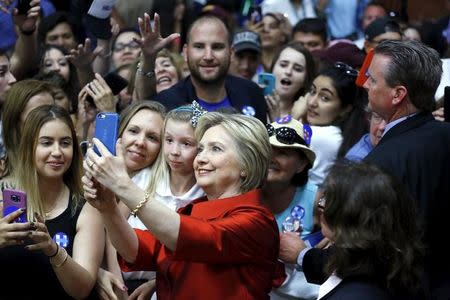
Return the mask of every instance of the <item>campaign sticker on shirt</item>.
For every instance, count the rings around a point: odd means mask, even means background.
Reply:
[[[66,248],[69,244],[69,239],[68,235],[63,232],[58,232],[53,236],[53,240],[61,247]]]
[[[276,121],[279,124],[284,124],[288,123],[292,120],[292,116],[290,115],[286,115],[286,116],[281,118],[277,118]]]
[[[312,130],[310,126],[307,124],[303,124],[303,129],[304,139],[307,145],[309,146],[311,141],[312,134]]]
[[[242,108],[242,112],[244,115],[251,116],[255,116],[256,112],[254,108],[251,106],[245,106]]]

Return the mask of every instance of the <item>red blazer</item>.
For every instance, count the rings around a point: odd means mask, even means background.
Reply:
[[[269,299],[268,294],[274,286],[280,285],[284,280],[284,270],[278,262],[279,240],[279,234],[277,224],[271,212],[260,203],[261,197],[261,190],[254,190],[247,193],[234,197],[209,201],[205,197],[179,210],[181,221],[176,250],[173,252],[160,243],[149,231],[135,230],[138,236],[139,246],[138,254],[134,264],[128,264],[119,255],[119,262],[123,271],[150,270],[157,271],[157,296],[159,300],[168,299]]]

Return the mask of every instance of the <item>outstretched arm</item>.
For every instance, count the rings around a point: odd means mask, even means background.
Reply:
[[[160,16],[155,12],[154,19],[154,29],[151,25],[150,17],[146,12],[144,15],[144,19],[138,17],[138,21],[141,38],[135,40],[140,46],[142,50],[141,53],[139,65],[136,75],[135,86],[135,90],[137,99],[132,100],[142,100],[147,99],[156,94],[156,83],[154,73],[156,56],[158,52],[180,36],[178,33],[171,33],[167,38],[162,38],[160,32]]]

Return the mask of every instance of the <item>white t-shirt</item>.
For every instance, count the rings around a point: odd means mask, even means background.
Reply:
[[[342,143],[343,139],[341,129],[336,126],[311,126],[312,132],[310,147],[316,154],[316,158],[313,166],[309,172],[309,178],[310,182],[317,185],[321,185],[328,173],[329,169],[334,163],[336,159],[338,151]]]

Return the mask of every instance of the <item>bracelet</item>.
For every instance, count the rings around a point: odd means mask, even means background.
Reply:
[[[54,254],[53,254],[49,256],[48,257],[48,258],[52,258],[56,256],[58,254],[59,250],[59,245],[56,243],[55,243],[57,247],[57,248]]]
[[[132,214],[135,218],[140,209],[148,202],[150,196],[149,192],[145,192],[145,194],[144,199],[140,201],[138,205],[131,211],[131,216]]]
[[[143,70],[141,66],[141,65],[140,61],[137,66],[137,71],[136,69],[137,74],[150,78],[153,78],[155,74],[153,71],[145,72]]]
[[[60,253],[62,252],[63,257],[61,261],[61,262],[58,263],[53,261],[60,256],[61,255],[59,255],[55,257],[50,259],[50,262],[53,267],[58,268],[62,266],[67,260],[69,255],[68,255],[67,251],[63,248],[61,248],[61,252]]]

